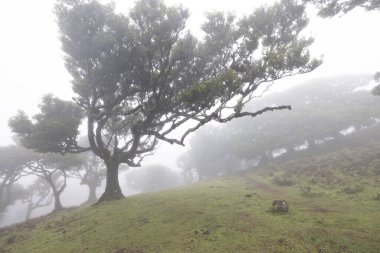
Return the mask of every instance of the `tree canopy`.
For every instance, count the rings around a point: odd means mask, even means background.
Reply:
[[[246,116],[254,117],[267,111],[290,109],[290,106],[270,106],[254,111],[244,111],[244,105],[252,99],[258,89],[284,77],[310,72],[321,64],[320,60],[311,58],[308,48],[314,39],[300,36],[300,32],[305,28],[308,22],[303,5],[291,0],[284,0],[269,7],[258,8],[251,14],[239,19],[233,15],[220,12],[209,13],[202,29],[205,35],[200,39],[193,36],[186,28],[186,21],[189,16],[189,11],[181,6],[167,6],[160,0],[139,0],[127,16],[115,12],[113,3],[104,5],[94,0],[59,0],[56,5],[56,11],[66,66],[72,77],[72,89],[77,94],[72,103],[49,96],[42,101],[40,113],[31,120],[21,112],[9,121],[12,130],[21,136],[23,145],[41,152],[75,153],[90,150],[104,161],[107,168],[106,189],[99,201],[122,198],[122,194],[118,181],[118,166],[122,163],[132,166],[139,166],[143,158],[151,153],[159,140],[182,145],[187,136],[209,122],[214,121],[222,123]],[[82,118],[86,118],[89,147],[80,147],[77,142],[79,124]]]
[[[358,7],[358,8],[362,8],[368,11],[376,10],[380,10],[380,1],[378,0],[303,0],[306,2],[310,2],[314,4],[319,10],[319,15],[326,18],[327,17],[332,17],[338,14],[345,14],[349,12]]]
[[[79,126],[83,117],[83,113],[80,107],[79,107],[73,102],[64,101],[50,94],[43,97],[40,106],[40,113],[35,115],[32,120],[21,110],[17,115],[9,119],[9,124],[13,131],[19,135],[19,140],[24,147],[34,149],[35,151],[44,153],[51,152],[61,153],[63,154],[67,152],[74,153],[85,151],[77,146],[77,139],[79,132]]]

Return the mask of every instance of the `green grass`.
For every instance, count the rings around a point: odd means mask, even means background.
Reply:
[[[358,168],[348,169],[339,163],[348,151],[358,153],[350,149],[330,155],[286,163],[280,166],[272,166],[238,175],[202,182],[172,190],[140,195],[121,200],[90,207],[82,208],[35,220],[0,231],[0,252],[51,253],[68,252],[95,253],[188,252],[335,252],[353,252],[378,253],[380,249],[380,201],[375,199],[380,190],[378,185],[380,164],[373,160],[368,164],[362,164],[361,171],[366,170],[362,175],[351,174]],[[271,204],[274,199],[283,199],[288,201],[291,206],[287,214],[276,214],[271,211]],[[293,178],[294,182],[291,186],[278,186],[273,183],[275,176],[284,176]],[[330,166],[306,172],[319,159],[329,162]],[[365,187],[357,192],[344,191],[345,187],[359,184]],[[303,167],[293,168],[303,160]],[[362,156],[363,160],[369,160],[368,156]],[[350,163],[343,162],[347,167]]]

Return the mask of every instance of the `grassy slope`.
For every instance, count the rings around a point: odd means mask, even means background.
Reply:
[[[262,170],[195,184],[173,190],[135,196],[122,200],[91,207],[78,209],[46,218],[29,222],[0,231],[0,252],[51,253],[85,252],[89,253],[102,252],[128,253],[157,252],[380,252],[380,201],[375,199],[380,190],[380,147],[368,147],[359,149],[341,151],[328,156],[320,156],[308,159],[300,159],[274,167],[270,166]],[[270,211],[272,201],[276,199],[286,199],[290,204],[290,211],[286,214],[275,214]],[[292,186],[277,186],[286,184]]]

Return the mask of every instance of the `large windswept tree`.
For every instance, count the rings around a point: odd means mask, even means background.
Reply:
[[[67,70],[71,73],[73,90],[76,94],[74,100],[79,110],[74,109],[74,104],[51,97],[41,105],[41,112],[31,120],[24,114],[17,115],[9,122],[12,129],[21,136],[24,145],[41,152],[56,152],[69,153],[90,150],[103,160],[107,166],[106,188],[99,201],[118,199],[123,197],[118,181],[118,168],[121,163],[138,167],[144,156],[151,153],[159,140],[182,145],[189,134],[210,121],[227,122],[233,119],[248,116],[254,117],[267,111],[290,109],[290,106],[276,106],[263,108],[254,112],[244,111],[244,105],[255,96],[255,92],[281,78],[312,71],[320,64],[319,60],[311,59],[308,48],[313,39],[301,37],[300,33],[308,22],[303,6],[291,0],[284,0],[270,7],[259,8],[250,15],[238,19],[232,15],[216,12],[207,14],[207,21],[203,24],[204,38],[198,39],[186,30],[186,21],[189,16],[188,10],[180,6],[167,7],[161,0],[139,0],[127,16],[116,13],[112,4],[103,5],[96,1],[86,0],[61,0],[55,5]],[[76,140],[78,133],[80,110],[86,119],[89,147],[78,147]],[[64,118],[58,117],[63,112]]]

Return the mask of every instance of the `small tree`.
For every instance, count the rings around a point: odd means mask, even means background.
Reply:
[[[96,190],[101,184],[103,180],[106,176],[106,169],[101,159],[92,153],[86,153],[85,161],[84,161],[79,170],[73,171],[72,175],[81,180],[80,185],[86,185],[89,190],[89,194],[86,203],[94,203],[97,201]]]
[[[54,197],[51,191],[51,187],[50,185],[45,179],[41,178],[37,178],[33,184],[31,185],[26,189],[27,193],[21,201],[26,204],[27,204],[27,208],[25,216],[25,220],[29,220],[31,217],[32,212],[36,209],[43,207],[49,206],[52,202]]]
[[[13,197],[14,190],[13,186],[16,181],[21,177],[27,174],[23,170],[23,165],[28,161],[36,157],[32,152],[24,148],[16,146],[9,146],[5,147],[0,147],[0,213],[1,213],[18,198]]]
[[[46,182],[51,188],[52,193],[54,197],[54,207],[53,212],[59,211],[63,209],[61,202],[60,197],[67,185],[67,179],[71,171],[80,168],[82,160],[77,157],[78,156],[70,155],[63,156],[59,154],[49,154],[45,155],[41,155],[36,159],[34,159],[25,164],[24,169],[26,171],[30,174],[32,174],[46,181]]]
[[[112,4],[104,5],[92,0],[62,0],[57,2],[56,9],[63,50],[66,54],[66,66],[72,77],[73,90],[77,95],[74,100],[78,106],[49,96],[41,105],[41,112],[35,116],[33,122],[22,112],[10,120],[11,129],[21,136],[23,145],[41,152],[75,153],[90,150],[104,161],[107,169],[106,188],[99,201],[118,199],[123,197],[118,180],[118,169],[120,164],[124,163],[131,167],[140,166],[142,159],[153,151],[159,139],[174,144],[184,145],[185,137],[210,121],[227,122],[233,119],[247,116],[254,117],[268,111],[290,109],[290,106],[276,106],[263,108],[254,112],[244,111],[244,105],[253,98],[256,90],[284,77],[310,72],[320,65],[321,61],[311,59],[308,47],[314,40],[298,36],[308,22],[303,6],[291,0],[284,0],[270,7],[259,8],[250,15],[239,19],[232,15],[219,12],[209,13],[202,27],[205,35],[201,41],[184,29],[190,12],[181,6],[169,7],[159,0],[139,0],[127,16],[116,14]],[[89,147],[82,148],[76,142],[81,116],[86,116]]]
[[[15,204],[16,201],[24,199],[27,196],[28,192],[21,184],[17,183],[14,183],[11,185],[6,186],[0,196],[0,221],[3,217],[3,216],[6,212],[8,207],[14,204]]]

